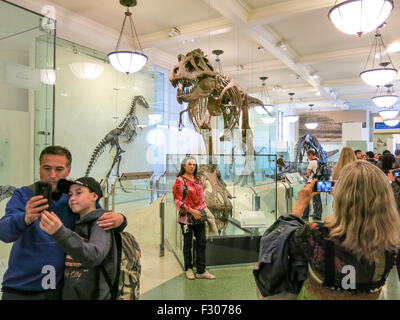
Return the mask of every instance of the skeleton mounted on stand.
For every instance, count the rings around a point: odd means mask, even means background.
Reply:
[[[112,162],[104,177],[101,182],[105,201],[105,207],[108,208],[109,202],[109,196],[111,191],[111,187],[116,179],[124,191],[127,192],[123,187],[120,178],[120,166],[122,155],[125,151],[121,147],[120,143],[130,143],[134,141],[137,135],[138,127],[138,119],[136,115],[136,105],[139,104],[146,108],[150,107],[143,96],[139,95],[132,98],[131,106],[124,118],[116,128],[107,133],[101,141],[97,145],[92,153],[88,166],[84,175],[88,177],[94,165],[98,159],[109,146],[110,148],[110,153],[113,153]],[[116,178],[112,180],[111,175]]]
[[[179,104],[188,103],[187,108],[180,112],[179,125],[179,130],[183,129],[182,114],[188,112],[189,121],[192,123],[195,131],[201,134],[205,143],[208,147],[209,163],[212,164],[212,137],[210,133],[212,129],[210,121],[212,116],[223,116],[224,124],[224,130],[223,135],[218,139],[221,141],[231,141],[233,136],[233,129],[239,125],[240,117],[242,117],[241,130],[241,144],[246,157],[247,167],[251,169],[251,166],[254,162],[253,134],[249,124],[249,118],[248,111],[249,107],[259,105],[269,114],[265,108],[263,102],[246,94],[240,86],[228,76],[215,71],[204,54],[199,48],[184,55],[182,54],[178,55],[178,63],[171,69],[169,77],[170,82],[177,90],[177,100]],[[227,217],[232,215],[232,205],[226,206],[227,202],[231,197],[229,192],[224,192],[227,201],[218,201],[226,205],[225,213],[221,214],[222,207],[212,207],[212,203],[219,202],[206,198],[206,203],[210,210],[215,215],[218,223],[217,213],[224,222],[223,224],[226,228]],[[248,173],[250,177],[252,173],[250,169]],[[210,196],[217,196],[210,193]],[[247,158],[251,156],[251,160]]]

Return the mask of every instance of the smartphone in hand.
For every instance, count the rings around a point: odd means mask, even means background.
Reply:
[[[317,181],[314,186],[314,192],[331,192],[334,185],[334,181]]]
[[[50,207],[51,203],[52,190],[52,186],[51,184],[46,182],[39,181],[35,183],[35,195],[41,195],[46,199],[47,199],[49,207],[49,208],[46,210],[51,211]]]

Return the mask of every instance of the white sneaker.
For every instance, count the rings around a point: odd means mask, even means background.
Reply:
[[[203,272],[205,273],[198,274],[197,272],[196,277],[196,278],[201,279],[208,279],[213,280],[211,279],[216,279],[216,276],[215,276],[211,274],[207,271]]]
[[[187,279],[192,280],[196,279],[195,278],[195,276],[192,269],[189,268],[185,273]]]

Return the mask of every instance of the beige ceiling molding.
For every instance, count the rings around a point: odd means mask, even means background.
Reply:
[[[369,47],[364,47],[362,48],[358,48],[343,50],[333,51],[301,56],[296,60],[296,64],[309,65],[314,64],[322,62],[334,61],[351,58],[358,57],[363,57],[368,56],[371,48]]]
[[[326,80],[322,81],[321,84],[323,86],[334,86],[353,85],[357,85],[361,84],[365,85],[365,87],[371,88],[375,93],[376,89],[376,88],[372,86],[368,86],[364,83],[360,77],[356,77],[354,78],[348,78],[340,79]],[[395,81],[400,80],[400,74],[397,74],[396,78],[395,76]]]
[[[117,42],[120,31],[112,29],[85,17],[74,12],[44,0],[11,0],[11,2],[40,14],[42,9],[46,5],[52,5],[56,9],[57,32],[57,37],[106,53],[113,51]],[[182,26],[178,26],[181,31],[181,35],[172,39],[168,37],[169,29],[149,34],[140,35],[140,39],[143,50],[152,54],[151,61],[163,67],[176,64],[176,57],[174,57],[174,63],[171,62],[171,56],[159,49],[156,50],[153,46],[160,45],[177,41],[181,41],[189,37],[192,38],[210,36],[210,29],[213,35],[228,32],[232,29],[232,24],[225,17],[208,20]],[[121,49],[130,48],[132,40],[130,36],[123,35],[121,41]]]
[[[41,13],[43,7],[48,5],[55,7],[56,17],[57,36],[63,39],[107,53],[115,49],[119,34],[119,30],[114,30],[74,12],[44,0],[11,0],[11,2],[38,13]],[[131,41],[129,37],[123,37],[121,41],[121,46],[128,46]]]
[[[263,24],[276,22],[282,20],[288,19],[290,16],[303,13],[310,11],[333,6],[334,1],[330,0],[291,0],[289,1],[281,1],[277,3],[253,10],[248,14],[247,22],[251,24]]]
[[[278,36],[272,29],[265,25],[251,25],[247,23],[249,12],[246,13],[244,8],[238,0],[220,0],[216,1],[204,0],[209,5],[210,5],[222,15],[231,21],[243,32],[245,33],[255,41],[261,45],[290,69],[300,76],[303,80],[307,82],[317,90],[326,98],[335,101],[337,100],[330,92],[320,85],[318,80],[309,75],[314,71],[310,69],[305,65],[297,65],[295,61],[298,56],[289,46],[285,51],[275,45],[277,42],[282,40]],[[316,1],[313,2],[316,6]]]
[[[243,69],[239,70],[238,69],[236,65],[235,66],[231,66],[225,67],[223,69],[224,73],[231,75],[239,75],[251,73],[255,72],[268,71],[272,71],[276,70],[287,69],[287,66],[277,59],[276,59],[271,60],[246,64],[243,65]]]
[[[141,44],[143,48],[147,48],[155,46],[167,45],[176,42],[180,42],[187,39],[192,38],[198,38],[205,37],[218,34],[230,32],[232,29],[232,23],[228,19],[221,17],[223,18],[218,18],[185,25],[179,26],[181,25],[176,26],[180,29],[180,35],[170,38],[169,35],[170,29],[168,29],[153,33],[140,35]]]
[[[291,84],[285,85],[279,85],[280,87],[280,89],[285,90],[288,92],[291,90],[298,89],[307,89],[307,91],[314,92],[315,90],[314,88],[307,83],[306,82],[302,82],[302,83]],[[262,87],[261,86],[257,86],[255,87],[251,87],[246,89],[246,93],[258,93],[261,91]],[[268,91],[272,92],[273,90],[274,85],[268,85],[267,87]],[[282,100],[285,101],[290,101],[288,100]]]
[[[166,69],[171,69],[176,63],[177,59],[175,55],[172,55],[167,53],[162,50],[152,47],[154,48],[147,48],[143,49],[144,54],[146,54],[149,58],[149,64],[155,64],[162,67]]]

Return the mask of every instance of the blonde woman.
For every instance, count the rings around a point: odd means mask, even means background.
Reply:
[[[332,178],[334,181],[338,180],[339,174],[341,170],[345,165],[349,163],[357,160],[357,159],[354,152],[351,148],[347,147],[343,147],[338,161],[333,169]]]
[[[308,223],[294,232],[289,240],[289,253],[293,258],[307,260],[309,267],[308,275],[299,294],[297,299],[378,299],[382,288],[392,267],[396,264],[400,268],[400,219],[389,181],[380,169],[366,161],[353,161],[342,168],[335,190],[334,205],[334,215],[326,218],[326,222],[320,223]],[[305,207],[316,193],[312,191],[315,180],[299,191],[299,200],[292,214],[301,217]]]

